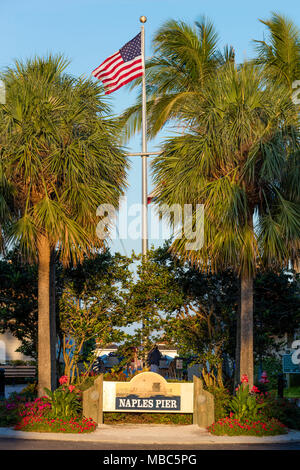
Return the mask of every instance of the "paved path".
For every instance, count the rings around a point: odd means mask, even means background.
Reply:
[[[14,431],[12,428],[0,428],[0,438],[27,440],[38,440],[74,442],[80,442],[84,443],[91,442],[103,444],[107,444],[112,443],[126,445],[149,445],[159,446],[163,445],[184,446],[206,445],[247,444],[283,444],[300,443],[300,431],[292,431],[285,435],[265,437],[229,436],[212,436],[206,430],[194,425],[181,426],[167,425],[101,425],[93,433],[81,434],[42,433]]]
[[[300,443],[296,442],[277,444],[264,444],[260,443],[254,444],[205,444],[183,445],[174,445],[137,444],[133,443],[129,444],[94,442],[62,441],[64,440],[32,440],[8,439],[0,439],[0,451],[4,450],[11,451],[34,451],[45,450],[62,451],[60,450],[69,451],[75,450],[80,451],[101,451],[103,455],[108,455],[108,451],[112,452],[117,451],[128,451],[132,450],[137,451],[167,451],[197,451],[236,451],[245,450],[249,451],[254,450],[266,450],[270,451],[277,450],[281,451],[294,450],[300,450]]]

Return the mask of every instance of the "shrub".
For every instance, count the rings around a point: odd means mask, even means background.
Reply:
[[[300,430],[300,409],[295,401],[290,399],[282,398],[277,398],[275,393],[270,393],[265,398],[266,406],[263,411],[264,416],[267,418],[273,417],[277,419],[287,426],[288,428],[296,430]]]
[[[48,389],[44,389],[47,393],[49,402],[51,406],[51,417],[56,418],[60,417],[64,418],[68,417],[69,418],[78,416],[81,410],[80,395],[80,391],[76,389],[75,385],[65,385],[64,383],[53,392]]]
[[[18,393],[18,397],[19,396],[23,398],[28,402],[30,401],[34,401],[37,397],[37,382],[33,382],[35,383],[29,383],[22,391]]]
[[[193,421],[193,414],[173,413],[136,413],[132,413],[108,412],[104,414],[104,424],[129,424],[127,423],[135,424],[166,424],[187,425],[191,425]]]
[[[270,390],[273,389],[277,389],[278,377],[278,372],[281,371],[282,367],[282,360],[274,357],[264,357],[261,364],[262,370],[266,372],[268,377],[268,382],[266,388],[266,389]],[[255,375],[258,379],[258,382],[261,377],[260,375],[259,377],[259,370],[258,363],[255,368]],[[261,387],[261,382],[260,385]]]
[[[90,376],[86,377],[84,381],[80,384],[78,386],[78,390],[80,390],[82,392],[93,386],[95,379],[97,379],[98,375],[93,375],[95,376]]]
[[[104,374],[103,379],[107,381],[124,381],[122,382],[128,381],[128,377],[126,375],[122,370],[116,371],[112,370],[111,372],[108,372]],[[131,376],[130,378],[132,378]]]
[[[230,401],[229,406],[232,412],[232,416],[239,421],[243,423],[246,419],[248,420],[255,421],[259,419],[261,415],[261,410],[266,404],[262,399],[258,399],[257,393],[260,391],[254,386],[250,391],[249,389],[248,378],[245,374],[242,378],[242,383],[237,387],[236,392],[236,396],[232,398],[231,403]]]
[[[226,388],[222,388],[213,386],[208,386],[210,387],[206,387],[206,390],[211,393],[214,397],[214,401],[215,419],[218,420],[227,416],[229,412],[229,406],[231,397],[229,392]]]
[[[0,402],[0,427],[9,427],[14,425],[18,422],[19,416],[18,409],[18,405],[16,404],[12,401],[9,400],[5,400]]]

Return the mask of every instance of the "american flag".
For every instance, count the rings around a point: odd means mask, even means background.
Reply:
[[[142,76],[144,72],[143,60],[141,50],[141,32],[126,44],[117,52],[109,57],[99,66],[91,74],[103,82],[105,89],[105,94],[109,94],[115,91],[124,85],[138,77]]]

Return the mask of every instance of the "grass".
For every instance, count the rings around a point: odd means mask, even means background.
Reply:
[[[298,387],[291,387],[287,389],[284,390],[284,397],[289,398],[300,398],[300,386],[296,386]]]

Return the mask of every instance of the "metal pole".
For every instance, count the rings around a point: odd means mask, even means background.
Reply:
[[[146,257],[148,249],[148,240],[147,199],[147,140],[146,136],[147,132],[146,113],[146,89],[145,66],[145,35],[144,24],[148,19],[144,16],[140,16],[140,22],[142,23],[141,30],[141,51],[144,68],[144,73],[142,77],[142,157],[141,155],[142,161],[142,253],[143,257]]]
[[[146,110],[146,88],[145,65],[145,35],[144,24],[148,19],[144,16],[140,16],[140,22],[142,23],[141,30],[141,51],[144,70],[144,73],[142,77],[142,153],[141,157],[142,161],[142,256],[143,260],[146,260],[148,248],[148,235],[147,204],[147,142],[146,137],[147,133]],[[145,318],[143,318],[142,325],[143,336],[142,342],[145,346],[147,339],[147,335],[145,335]],[[144,359],[144,365],[146,362],[146,356]]]

